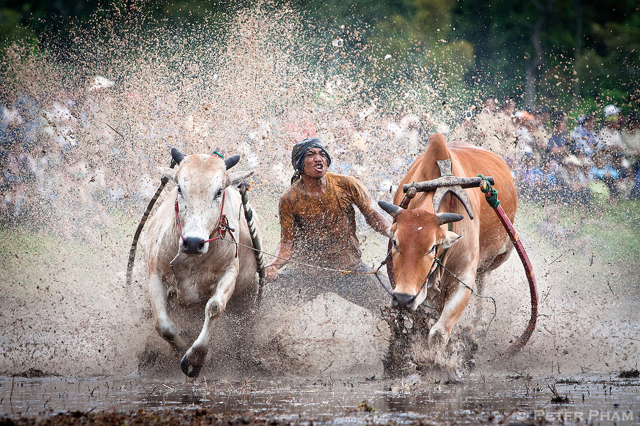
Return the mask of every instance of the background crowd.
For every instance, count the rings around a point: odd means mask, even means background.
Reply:
[[[244,166],[256,170],[256,181],[269,183],[279,193],[288,186],[292,172],[288,159],[291,146],[305,137],[316,136],[324,141],[334,158],[330,171],[354,176],[360,179],[377,198],[389,200],[399,181],[415,158],[423,152],[430,133],[443,132],[451,143],[468,142],[492,151],[505,159],[511,169],[521,197],[532,202],[557,203],[580,206],[584,210],[595,201],[615,203],[618,199],[640,199],[640,122],[635,112],[626,116],[614,105],[609,105],[597,114],[582,114],[571,118],[563,111],[547,108],[518,110],[513,99],[509,99],[498,108],[494,98],[487,98],[484,103],[465,112],[449,124],[439,123],[429,114],[414,115],[403,111],[382,112],[374,106],[365,109],[345,107],[335,118],[324,116],[321,106],[312,115],[291,111],[267,120],[253,120],[239,112],[241,124],[225,150],[242,155]],[[99,93],[108,93],[114,83],[98,76],[79,97],[62,89],[46,102],[39,102],[25,95],[11,99],[4,95],[0,109],[0,217],[3,224],[27,222],[38,227],[38,221],[56,222],[61,232],[95,239],[95,229],[109,222],[109,209],[145,206],[158,184],[157,161],[127,142],[135,133],[123,134],[105,123],[110,119],[97,100]],[[182,139],[171,139],[176,130],[157,125],[144,142],[179,147],[195,134],[185,134]],[[162,104],[154,113],[156,122],[161,123],[170,105]],[[190,128],[206,133],[207,125],[190,123]]]
[[[571,120],[565,112],[545,107],[516,111],[514,100],[508,100],[500,109],[496,108],[494,99],[489,98],[475,117],[470,112],[464,117],[465,123],[461,123],[453,132],[451,139],[470,141],[502,156],[510,166],[521,196],[536,201],[546,200],[572,204],[589,205],[594,199],[614,202],[619,199],[638,199],[640,195],[640,137],[638,116],[634,111],[625,117],[616,105],[608,105],[598,114],[580,114]]]

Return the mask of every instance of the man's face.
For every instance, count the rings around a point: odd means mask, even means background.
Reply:
[[[324,152],[319,148],[312,148],[307,151],[305,155],[304,166],[304,175],[314,178],[322,178],[326,174],[327,168],[327,158]]]

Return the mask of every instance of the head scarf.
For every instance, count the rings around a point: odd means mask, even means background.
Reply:
[[[331,163],[331,158],[329,154],[326,150],[322,142],[317,138],[307,138],[295,144],[292,150],[291,162],[295,172],[291,180],[291,184],[292,184],[299,180],[304,170],[304,160],[308,150],[314,148],[319,148],[326,155],[327,161],[327,167],[329,167]]]

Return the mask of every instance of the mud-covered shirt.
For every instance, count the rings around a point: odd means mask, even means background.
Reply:
[[[280,197],[279,210],[281,229],[281,243],[293,246],[292,260],[309,264],[340,269],[345,269],[361,263],[361,252],[356,234],[356,219],[354,205],[367,217],[372,213],[371,198],[364,186],[354,178],[342,175],[326,173],[327,188],[321,197],[308,195],[304,189],[302,180],[297,181]],[[301,268],[293,263],[292,267]]]

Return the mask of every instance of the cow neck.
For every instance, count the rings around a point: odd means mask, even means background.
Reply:
[[[211,233],[208,239],[203,242],[206,243],[220,239],[225,237],[227,231],[234,232],[235,230],[229,227],[228,219],[223,213],[225,201],[225,197],[226,191],[222,191],[222,202],[220,211],[220,215],[217,226]],[[184,241],[186,240],[182,233],[181,222],[180,223],[178,201],[176,197],[175,206],[176,222],[178,227],[181,239]],[[218,236],[214,237],[213,235],[218,231]],[[232,233],[231,235],[233,239],[234,238]],[[236,254],[237,257],[237,251]]]
[[[438,254],[438,245],[434,246],[435,254],[433,262],[420,290],[426,285],[433,274],[437,270],[439,265],[444,262],[444,258],[449,248],[444,248],[440,254]],[[452,194],[450,195],[449,212],[453,212],[453,206],[454,202]],[[452,232],[452,224],[450,221],[448,224],[448,230]]]

